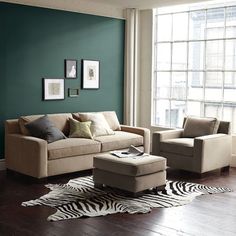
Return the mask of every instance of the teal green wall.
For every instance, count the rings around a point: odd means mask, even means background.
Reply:
[[[16,118],[22,115],[66,112],[87,111],[114,110],[116,111],[121,122],[123,117],[123,93],[124,55],[124,20],[110,18],[48,9],[24,6],[14,4],[0,3],[0,157],[4,156],[4,120],[10,118]],[[64,78],[64,59],[78,59],[78,79],[65,79],[65,100],[59,101],[42,101],[42,78]],[[80,90],[80,95],[76,98],[69,98],[67,95],[67,88],[81,87],[81,59],[91,59],[100,61],[100,90]]]

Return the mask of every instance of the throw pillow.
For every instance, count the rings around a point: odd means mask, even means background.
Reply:
[[[91,121],[81,122],[74,119],[69,118],[70,130],[69,138],[86,138],[93,139],[92,134],[90,130],[91,123],[92,123]]]
[[[45,140],[49,143],[51,143],[58,140],[66,138],[64,134],[49,120],[47,115],[44,116],[39,118],[33,121],[26,124],[25,126],[28,130],[31,135],[35,137],[40,138]]]
[[[104,115],[104,116],[111,129],[114,131],[117,130],[121,130],[120,124],[115,111],[105,111],[101,113]]]
[[[109,125],[106,120],[103,114],[101,113],[79,113],[79,115],[80,119],[84,122],[86,121],[90,121],[92,122],[91,126],[91,130],[92,134],[94,137],[108,135],[115,134],[113,130],[109,127]]]
[[[203,118],[187,117],[187,118],[184,125],[183,137],[187,137],[192,138],[198,137],[206,135],[210,135],[216,133],[218,129],[219,123],[216,118]]]

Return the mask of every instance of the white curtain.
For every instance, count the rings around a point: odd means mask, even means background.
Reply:
[[[138,46],[138,33],[139,11],[136,9],[126,9],[126,20],[125,43],[125,71],[124,94],[124,124],[133,126],[137,126],[137,98],[138,68],[138,50],[137,52]]]

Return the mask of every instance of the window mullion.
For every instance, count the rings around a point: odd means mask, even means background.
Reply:
[[[204,34],[204,44],[203,61],[203,70],[204,68],[203,77],[203,101],[202,106],[200,112],[201,112],[201,116],[205,116],[205,104],[206,82],[206,57],[207,43],[206,39],[207,39],[206,31],[207,27],[207,10],[205,10],[205,17]]]

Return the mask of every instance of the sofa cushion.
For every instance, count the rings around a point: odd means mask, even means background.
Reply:
[[[104,116],[111,129],[115,131],[116,130],[121,130],[120,124],[115,111],[105,111],[101,113],[104,115]]]
[[[176,139],[169,139],[161,142],[160,145],[160,151],[162,152],[166,152],[178,154],[186,156],[193,156],[193,152],[194,140],[193,138],[178,138]]]
[[[49,143],[55,142],[55,141],[66,138],[64,134],[56,127],[55,126],[52,121],[49,120],[47,115],[44,116],[39,118],[33,121],[26,124],[25,126],[28,130],[32,136],[46,140]]]
[[[102,113],[79,113],[79,117],[83,122],[88,121],[92,121],[91,128],[92,135],[95,137],[101,136],[114,134],[114,131],[111,129],[104,116]]]
[[[87,138],[91,139],[93,138],[92,135],[91,130],[90,132],[91,121],[83,122],[81,122],[71,118],[69,118],[70,128],[70,132],[69,137],[72,138]]]
[[[83,155],[97,153],[99,153],[101,149],[101,144],[98,142],[90,139],[78,138],[68,138],[66,139],[57,141],[53,143],[48,144],[48,158],[49,160],[67,157]]]
[[[72,118],[72,114],[70,113],[60,113],[58,114],[48,114],[48,118],[54,123],[56,127],[60,130],[67,136],[69,135],[69,123],[68,118]],[[22,134],[25,135],[29,136],[30,135],[29,131],[25,128],[25,124],[27,124],[27,123],[35,120],[45,115],[31,115],[29,116],[24,116],[20,117],[18,121],[20,128]]]
[[[133,158],[118,158],[113,156],[109,154],[102,154],[94,157],[94,167],[98,169],[120,174],[130,176],[141,176],[166,170],[166,159],[162,157],[150,155],[135,159]]]
[[[183,137],[187,137],[191,138],[198,137],[206,135],[216,134],[219,126],[219,123],[217,119],[215,118],[203,118],[187,117],[186,122],[185,120],[184,128]]]
[[[132,133],[121,131],[115,131],[115,134],[113,135],[107,136],[95,137],[95,140],[101,142],[102,146],[101,145],[102,152],[115,150],[118,149],[122,149],[130,147],[130,145],[138,146],[142,146],[143,144],[143,136]]]

